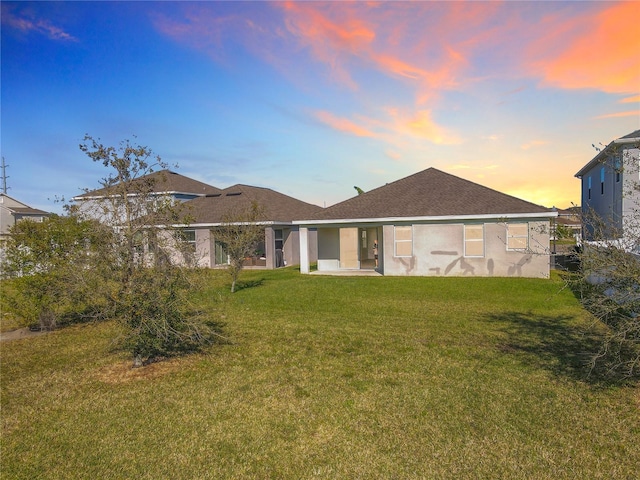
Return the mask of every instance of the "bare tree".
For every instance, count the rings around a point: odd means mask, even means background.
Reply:
[[[229,259],[229,265],[228,269],[232,280],[231,293],[235,292],[238,278],[247,258],[253,255],[259,242],[264,240],[265,230],[264,222],[265,218],[264,208],[257,201],[253,201],[248,205],[237,208],[226,213],[220,226],[214,231],[215,238],[224,245]]]
[[[212,336],[205,326],[196,316],[188,303],[188,293],[194,287],[179,254],[182,246],[180,237],[170,225],[189,223],[188,216],[180,202],[165,194],[163,170],[168,166],[147,147],[133,144],[128,140],[121,143],[119,148],[103,145],[88,134],[79,148],[94,161],[101,163],[112,171],[101,183],[103,188],[89,197],[85,195],[81,204],[71,209],[77,213],[97,219],[111,227],[115,233],[111,245],[102,253],[113,267],[106,281],[112,285],[112,299],[119,317],[127,329],[126,345],[134,356],[134,365],[138,366],[147,358],[166,356],[197,348]]]

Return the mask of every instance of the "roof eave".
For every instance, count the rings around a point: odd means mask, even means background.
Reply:
[[[301,220],[291,222],[295,225],[320,225],[341,224],[364,223],[374,223],[419,222],[464,221],[499,219],[546,218],[554,218],[558,216],[557,212],[550,211],[548,212],[522,213],[494,214],[468,215],[421,216],[403,217],[358,218],[336,219],[310,220]]]
[[[640,144],[640,137],[633,137],[631,138],[620,138],[612,141],[603,149],[590,161],[581,169],[574,175],[577,178],[582,178],[584,174],[593,168],[593,166],[600,162],[602,157],[606,156],[609,152],[612,146],[624,145],[633,144]]]

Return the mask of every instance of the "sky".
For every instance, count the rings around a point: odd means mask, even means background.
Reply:
[[[111,172],[78,149],[86,133],[112,147],[126,140],[149,147],[176,172],[222,188],[239,183],[270,188],[310,203],[326,207],[357,195],[354,185],[369,190],[432,167],[543,206],[565,208],[580,202],[580,182],[573,175],[597,153],[595,147],[640,129],[640,36],[637,32],[640,2],[490,2],[434,1],[404,2],[191,2],[113,1],[1,2],[1,152],[6,164],[7,194],[33,207],[55,212],[62,212],[62,201],[96,187]]]

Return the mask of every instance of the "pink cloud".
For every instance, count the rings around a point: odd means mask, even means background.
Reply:
[[[53,40],[77,42],[75,37],[60,27],[53,24],[48,20],[35,18],[31,15],[21,12],[14,14],[11,9],[3,4],[2,9],[2,24],[9,27],[13,28],[25,33],[34,32],[45,36]]]
[[[329,112],[323,111],[315,112],[315,116],[318,120],[336,130],[346,133],[361,137],[372,137],[376,136],[372,131],[362,126],[358,125],[352,121],[347,119],[338,117]]]

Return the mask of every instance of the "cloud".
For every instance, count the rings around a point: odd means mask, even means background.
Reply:
[[[563,41],[549,46],[546,57],[536,64],[541,70],[545,84],[566,89],[594,89],[609,93],[637,93],[640,86],[640,40],[634,20],[640,17],[640,2],[622,2],[613,4],[606,3],[606,9],[595,13],[589,12],[576,18],[572,21],[565,19],[570,24],[563,26],[555,26],[561,33],[554,36],[563,36]],[[570,30],[570,34],[562,33]]]
[[[3,4],[1,13],[2,25],[8,27],[18,30],[24,33],[28,33],[32,32],[40,34],[52,40],[74,42],[79,41],[75,37],[60,27],[56,26],[46,19],[38,19],[25,12],[21,12],[14,14],[9,7]]]
[[[640,103],[640,95],[634,95],[636,96],[627,97],[620,100],[619,101],[618,103]]]
[[[618,112],[616,113],[606,114],[594,117],[594,119],[597,119],[616,118],[634,116],[640,118],[640,110],[631,110],[633,111]]]
[[[352,121],[344,118],[340,118],[327,111],[318,111],[313,114],[318,120],[336,130],[346,133],[361,137],[372,137],[376,136],[373,132],[364,127],[358,125]]]
[[[440,145],[448,145],[461,143],[461,139],[454,133],[448,129],[439,125],[434,121],[430,110],[419,110],[409,115],[401,113],[394,109],[389,111],[393,123],[390,128],[395,135],[403,135],[426,140],[432,143]]]
[[[402,157],[402,155],[400,152],[393,150],[388,149],[384,152],[386,156],[395,161],[399,161]]]

